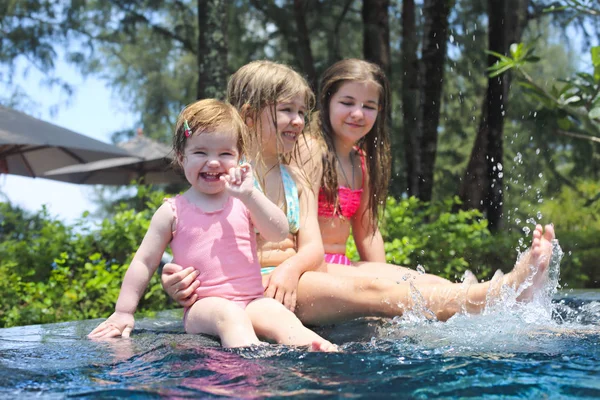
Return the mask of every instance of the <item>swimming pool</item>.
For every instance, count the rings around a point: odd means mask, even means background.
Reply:
[[[280,346],[256,349],[223,350],[210,338],[183,334],[180,310],[161,313],[157,317],[140,320],[133,338],[95,342],[84,337],[97,324],[97,320],[0,329],[0,398],[122,397],[149,398],[170,397],[179,398],[216,397],[256,398],[273,397],[359,397],[388,396],[420,398],[476,397],[531,398],[600,398],[600,291],[573,291],[556,294],[549,315],[547,309],[534,305],[517,309],[503,309],[477,316],[458,316],[444,323],[408,318],[391,320],[361,319],[319,331],[341,345],[343,352],[336,354],[312,353]]]
[[[85,337],[100,321],[91,320],[0,329],[0,398],[153,398],[275,398],[284,397],[317,398],[327,397],[470,398],[600,398],[600,291],[556,291],[561,253],[559,246],[555,243],[547,285],[531,303],[523,304],[514,302],[516,294],[503,289],[503,301],[489,302],[484,313],[475,316],[457,315],[444,323],[426,319],[427,309],[415,307],[418,311],[391,319],[363,318],[332,327],[316,329],[319,333],[341,347],[340,353],[311,353],[300,349],[274,345],[232,350],[221,349],[216,341],[202,335],[186,335],[183,330],[181,310],[174,310],[136,321],[136,329],[130,339],[91,341]]]

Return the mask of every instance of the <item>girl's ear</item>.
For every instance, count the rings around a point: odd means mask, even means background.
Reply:
[[[177,161],[179,165],[179,167],[183,169],[183,163],[184,155],[182,153],[178,153],[176,156]]]
[[[249,104],[244,104],[246,105],[243,105],[240,111],[240,114],[242,118],[247,126],[247,127],[252,128],[254,127],[254,120],[250,115],[250,108],[251,108]]]

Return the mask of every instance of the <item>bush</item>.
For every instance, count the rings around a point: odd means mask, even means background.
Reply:
[[[453,281],[461,277],[466,269],[470,269],[480,277],[489,276],[492,268],[488,261],[489,249],[493,240],[487,228],[487,222],[478,210],[452,212],[452,208],[458,203],[458,199],[451,199],[441,202],[426,204],[412,197],[398,201],[392,198],[388,198],[381,231],[385,242],[386,260],[390,263],[415,268],[422,265],[426,272],[442,276]],[[349,256],[355,260],[359,260],[353,241],[349,246]]]
[[[0,292],[3,298],[0,308],[0,327],[103,317],[107,317],[113,312],[124,274],[148,227],[151,217],[162,201],[165,193],[148,191],[143,188],[138,191],[138,197],[142,197],[146,206],[142,211],[121,208],[112,218],[103,220],[99,225],[91,227],[86,223],[87,214],[71,228],[49,216],[45,209],[31,216],[21,209],[6,203],[0,203],[0,275],[4,277],[0,284]],[[161,288],[159,277],[155,275],[138,307],[138,312],[147,313],[173,307],[172,303]]]
[[[107,317],[113,312],[124,274],[148,227],[150,219],[165,195],[140,185],[136,200],[138,211],[123,203],[113,216],[93,226],[88,225],[86,215],[71,227],[49,216],[46,209],[31,215],[8,203],[0,203],[0,274],[4,279],[0,280],[0,327]],[[523,234],[502,232],[493,238],[488,231],[487,222],[477,210],[452,212],[459,200],[453,199],[431,204],[422,203],[413,198],[397,201],[391,198],[387,202],[382,229],[388,262],[415,268],[421,264],[427,272],[442,276],[454,281],[470,268],[480,279],[487,279],[497,269],[509,272],[517,256],[516,248]],[[600,280],[599,269],[595,267],[600,256],[597,244],[598,230],[592,217],[589,225],[577,225],[575,231],[559,230],[560,242],[567,255],[562,264],[562,282],[572,287],[582,286],[597,287]],[[155,273],[137,311],[146,314],[176,306],[161,289],[159,276]],[[352,259],[359,259],[354,244],[350,239],[348,254]]]

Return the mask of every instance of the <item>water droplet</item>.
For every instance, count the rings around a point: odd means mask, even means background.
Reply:
[[[541,212],[539,210],[537,213],[537,219],[540,220],[541,220],[543,216]]]
[[[522,154],[519,152],[516,153],[518,154],[514,157],[513,161],[514,161],[519,164],[523,163],[522,162]]]
[[[420,265],[417,265],[416,269],[419,274],[425,274],[426,272],[423,266],[419,264]]]
[[[535,152],[537,156],[538,155],[540,154],[540,150],[538,147]]]

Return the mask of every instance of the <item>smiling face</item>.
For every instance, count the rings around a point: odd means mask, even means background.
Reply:
[[[185,146],[184,153],[178,157],[186,178],[193,188],[201,193],[208,194],[216,194],[222,192],[225,187],[225,183],[219,179],[221,175],[228,173],[229,169],[237,166],[239,162],[240,156],[237,146],[238,137],[236,132],[230,127],[226,126],[218,126],[213,130],[200,133],[196,132],[188,138]]]
[[[380,92],[378,86],[373,82],[354,82],[350,81],[342,84],[336,93],[332,95],[329,105],[329,120],[335,137],[334,140],[349,145],[353,145],[368,133],[373,127],[377,118],[379,107],[379,102]]]
[[[271,107],[264,107],[260,114],[259,118],[260,124],[258,129],[261,136],[261,150],[264,156],[273,156],[282,153],[284,154],[292,152],[300,134],[302,133],[305,125],[306,108],[304,96],[298,95],[290,99],[279,101],[275,107],[275,111],[276,125],[273,119],[273,111]]]

